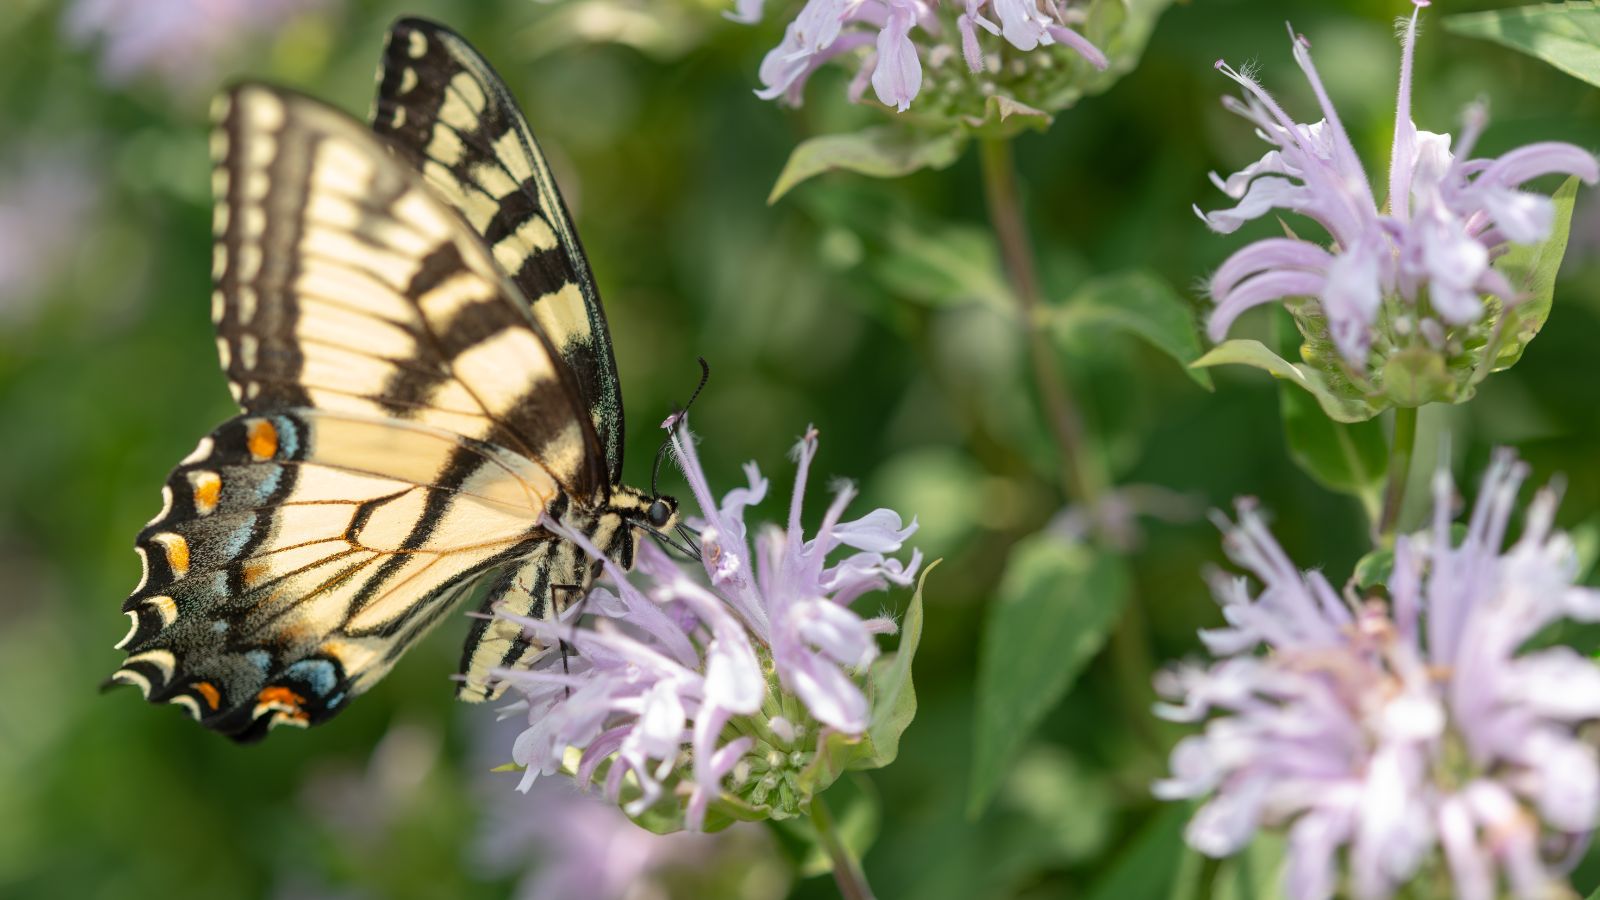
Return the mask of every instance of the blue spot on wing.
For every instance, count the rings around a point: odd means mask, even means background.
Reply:
[[[306,659],[295,663],[285,670],[284,676],[302,681],[309,685],[314,693],[320,697],[326,697],[334,687],[337,680],[337,673],[332,662],[324,659]]]

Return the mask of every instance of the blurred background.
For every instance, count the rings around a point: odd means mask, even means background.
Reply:
[[[1219,621],[1200,571],[1222,560],[1216,531],[1199,516],[1143,524],[1130,619],[1046,721],[980,819],[966,812],[979,623],[1014,543],[1063,513],[1016,330],[991,295],[929,288],[929,261],[987,253],[976,159],[888,183],[842,174],[811,181],[769,208],[767,192],[797,140],[874,121],[885,113],[843,102],[844,72],[820,71],[798,111],[755,99],[756,67],[795,10],[777,6],[761,26],[732,24],[710,0],[276,0],[200,22],[168,0],[6,0],[0,10],[0,897],[503,897],[832,896],[780,830],[655,839],[563,788],[515,794],[507,733],[487,708],[457,707],[449,688],[466,622],[450,621],[333,725],[239,748],[127,690],[99,694],[126,625],[118,605],[139,576],[131,539],[156,509],[167,470],[232,409],[210,339],[207,99],[240,76],[288,83],[365,116],[385,26],[403,12],[440,18],[474,41],[513,86],[555,166],[604,294],[630,418],[628,480],[642,484],[659,436],[654,426],[692,389],[703,354],[713,375],[694,417],[708,471],[726,487],[752,458],[786,491],[788,448],[811,422],[821,431],[820,474],[859,480],[865,501],[919,516],[921,549],[946,561],[927,583],[926,633],[914,668],[920,709],[895,765],[840,788],[876,799],[850,827],[875,835],[865,867],[881,897],[1164,897],[1193,860],[1178,841],[1185,809],[1157,807],[1148,791],[1177,735],[1148,717],[1150,671],[1194,649],[1194,630]],[[1211,63],[1259,61],[1263,82],[1305,120],[1317,118],[1282,25],[1286,16],[1313,41],[1322,73],[1368,163],[1388,159],[1398,51],[1391,24],[1410,4],[1372,0],[1197,0],[1169,8],[1136,72],[1017,144],[1026,198],[1051,297],[1063,298],[1094,275],[1143,269],[1198,304],[1197,280],[1246,238],[1211,236],[1188,207],[1223,205],[1205,172],[1237,170],[1263,149],[1216,101],[1231,86]],[[1060,343],[1120,483],[1160,486],[1204,508],[1260,496],[1292,556],[1341,582],[1367,541],[1359,507],[1300,474],[1283,447],[1275,385],[1258,372],[1222,372],[1208,394],[1167,358],[1119,335]],[[1564,521],[1592,546],[1599,500],[1600,204],[1583,195],[1551,322],[1514,371],[1491,378],[1471,406],[1423,411],[1424,448],[1449,429],[1463,484],[1473,484],[1492,445],[1516,444],[1543,477],[1566,474]],[[1415,117],[1422,129],[1453,131],[1462,105],[1486,94],[1493,118],[1484,152],[1542,138],[1600,147],[1600,95],[1539,62],[1440,29],[1435,5],[1420,42]],[[1600,876],[1586,863],[1575,884],[1585,894]],[[904,610],[904,591],[868,600]]]

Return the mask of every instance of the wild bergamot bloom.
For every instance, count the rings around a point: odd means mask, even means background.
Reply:
[[[885,508],[848,522],[841,518],[855,491],[841,484],[814,537],[805,539],[800,509],[818,440],[811,430],[796,448],[798,467],[787,524],[763,527],[750,542],[744,511],[764,498],[769,486],[753,463],[746,466],[747,484],[715,501],[691,440],[670,420],[671,440],[700,510],[701,572],[689,573],[650,542],[641,543],[637,559],[640,586],[605,559],[606,587],[598,587],[558,623],[507,616],[552,649],[532,671],[501,671],[497,675],[524,695],[530,726],[514,742],[513,761],[526,767],[522,788],[565,767],[583,785],[599,782],[608,798],[655,829],[705,829],[712,808],[724,814],[711,827],[733,818],[779,818],[800,813],[843,769],[882,765],[884,748],[873,746],[872,725],[883,720],[900,692],[866,684],[879,649],[875,637],[898,630],[888,616],[865,619],[850,608],[862,595],[894,585],[909,585],[921,563],[920,551],[903,563],[893,557],[916,528]],[[546,526],[603,560],[582,534],[549,521]],[[843,547],[855,551],[830,561]]]
[[[1244,88],[1243,99],[1224,98],[1226,108],[1251,122],[1261,137],[1276,148],[1246,168],[1214,183],[1238,203],[1231,208],[1199,214],[1210,228],[1224,234],[1279,209],[1303,215],[1325,231],[1332,244],[1294,236],[1262,239],[1234,253],[1211,278],[1208,290],[1217,304],[1208,322],[1211,339],[1221,340],[1242,311],[1261,304],[1288,299],[1307,341],[1308,361],[1336,373],[1335,383],[1353,382],[1353,390],[1382,396],[1387,361],[1403,356],[1403,373],[1439,372],[1450,384],[1433,386],[1419,397],[1411,377],[1391,392],[1422,401],[1469,397],[1467,377],[1505,342],[1532,336],[1507,334],[1504,314],[1526,298],[1494,261],[1511,245],[1537,244],[1552,234],[1554,209],[1551,198],[1519,190],[1526,181],[1548,174],[1572,174],[1591,184],[1600,178],[1600,165],[1590,153],[1568,143],[1548,142],[1527,145],[1496,158],[1472,158],[1472,151],[1488,120],[1481,101],[1467,108],[1459,138],[1417,130],[1410,113],[1417,17],[1428,0],[1417,0],[1403,34],[1397,108],[1385,206],[1377,206],[1373,187],[1312,62],[1309,40],[1290,31],[1294,55],[1318,98],[1324,118],[1310,125],[1294,121],[1250,74],[1218,61],[1217,68]]]
[[[1548,487],[1529,505],[1520,539],[1505,548],[1509,520],[1527,469],[1502,452],[1488,471],[1463,537],[1451,530],[1453,487],[1447,472],[1436,474],[1431,528],[1396,542],[1391,570],[1375,589],[1336,591],[1319,571],[1297,571],[1249,503],[1240,503],[1238,523],[1224,522],[1228,555],[1263,583],[1253,597],[1245,578],[1212,577],[1227,626],[1200,634],[1215,663],[1165,672],[1157,687],[1172,702],[1157,711],[1173,721],[1206,722],[1204,733],[1181,741],[1171,756],[1172,775],[1154,788],[1161,798],[1207,798],[1187,828],[1187,840],[1199,851],[1218,858],[1239,851],[1261,827],[1288,829],[1285,893],[1298,900],[1333,896],[1387,897],[1424,872],[1449,882],[1451,897],[1491,900],[1502,882],[1519,898],[1563,896],[1557,881],[1595,828],[1600,806],[1600,757],[1577,729],[1600,716],[1600,668],[1567,646],[1526,649],[1531,639],[1559,620],[1600,621],[1600,592],[1576,586],[1577,562],[1572,541],[1551,528],[1558,496]]]
[[[927,89],[936,94],[933,111],[951,111],[974,97],[980,118],[985,97],[999,93],[1048,110],[1047,99],[1063,82],[1081,74],[1080,67],[1103,71],[1109,65],[1105,52],[1082,33],[1087,26],[1109,31],[1127,15],[1122,0],[947,0],[941,3],[916,0],[807,0],[776,48],[769,52],[760,66],[761,97],[799,105],[807,78],[823,64],[840,56],[856,64],[856,75],[849,89],[851,99],[859,102],[870,85],[879,102],[903,112]],[[764,0],[737,0],[733,20],[752,24],[762,18]]]

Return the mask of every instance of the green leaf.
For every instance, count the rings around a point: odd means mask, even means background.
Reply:
[[[1114,839],[1121,800],[1105,772],[1087,767],[1060,746],[1036,742],[1019,753],[995,799],[997,816],[986,821],[999,820],[1008,824],[1005,844],[1029,869],[1064,867],[1098,857]]]
[[[1025,130],[1046,131],[1053,122],[1053,117],[1047,112],[1001,94],[993,94],[986,99],[983,116],[966,116],[964,122],[976,136],[987,138],[1010,138]]]
[[[963,136],[957,132],[926,133],[885,125],[842,134],[824,135],[807,139],[795,147],[770,193],[768,203],[774,203],[801,182],[828,171],[844,170],[881,178],[902,176],[925,168],[942,169],[952,164],[958,158],[964,142]]]
[[[1009,312],[1012,307],[1012,293],[1005,279],[993,233],[985,228],[961,225],[931,226],[896,220],[889,227],[885,236],[887,251],[874,270],[895,294],[931,305],[945,307],[976,303]]]
[[[1523,299],[1507,312],[1501,346],[1493,362],[1493,372],[1506,369],[1518,361],[1529,343],[1542,328],[1551,311],[1557,275],[1567,247],[1575,198],[1579,185],[1577,177],[1570,177],[1551,196],[1556,211],[1550,237],[1538,245],[1513,245],[1497,263],[1497,267],[1509,280]]]
[[[1381,493],[1388,456],[1388,444],[1382,425],[1375,420],[1355,423],[1342,423],[1331,420],[1314,402],[1308,392],[1279,383],[1280,413],[1291,458],[1318,483],[1334,491],[1351,495],[1361,501],[1370,520],[1375,520],[1381,509]],[[1299,347],[1302,337],[1291,314],[1278,310],[1273,319],[1275,342],[1281,350]]]
[[[1193,365],[1202,356],[1202,345],[1193,309],[1160,277],[1146,271],[1129,271],[1096,278],[1086,284],[1064,303],[1051,309],[1050,327],[1059,340],[1066,341],[1086,328],[1107,326],[1133,334],[1177,361],[1199,385],[1207,390],[1214,389],[1210,373]]]
[[[861,739],[833,732],[827,737],[811,762],[796,780],[805,794],[816,795],[825,790],[847,771],[876,769],[888,765],[897,757],[900,737],[916,715],[917,703],[912,676],[912,663],[922,634],[923,614],[922,592],[928,575],[942,560],[935,560],[924,568],[901,625],[900,644],[896,650],[873,661],[866,687],[873,714],[866,733]]]
[[[1067,692],[1083,668],[1102,646],[1127,597],[1127,576],[1120,559],[1043,532],[1018,542],[1009,559],[997,595],[987,610],[978,669],[974,767],[968,814],[980,814],[1004,779],[1014,757],[1043,717]]]
[[[1124,898],[1152,898],[1169,896],[1181,863],[1185,857],[1185,846],[1182,839],[1185,822],[1191,811],[1187,803],[1170,803],[1159,809],[1136,834],[1103,875],[1092,884],[1085,896],[1087,900],[1120,900]]]
[[[1199,368],[1230,364],[1242,364],[1263,370],[1310,393],[1329,417],[1339,422],[1350,423],[1367,421],[1385,408],[1362,396],[1337,393],[1329,387],[1324,374],[1308,366],[1288,363],[1257,340],[1233,339],[1220,344],[1190,365]]]
[[[1319,408],[1307,392],[1280,383],[1279,394],[1281,415],[1288,449],[1295,463],[1321,485],[1331,490],[1353,496],[1362,501],[1370,517],[1378,512],[1388,455],[1388,447],[1382,424],[1375,419],[1363,422],[1347,423],[1333,421]]]
[[[900,737],[916,715],[917,703],[912,676],[912,663],[922,635],[924,585],[930,573],[943,560],[935,560],[924,568],[901,624],[900,643],[896,650],[875,662],[870,673],[869,683],[873,714],[867,734],[876,752],[862,764],[852,768],[878,768],[889,764],[897,757]]]
[[[1594,2],[1569,2],[1565,3],[1546,3],[1518,8],[1456,15],[1445,17],[1443,26],[1449,31],[1466,36],[1490,40],[1532,56],[1593,85],[1600,86],[1600,9]]]
[[[1386,583],[1392,573],[1394,564],[1394,551],[1390,549],[1380,549],[1369,552],[1358,561],[1353,571],[1352,580],[1357,589],[1365,591]]]

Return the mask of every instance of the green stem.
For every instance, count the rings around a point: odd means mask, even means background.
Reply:
[[[981,162],[986,201],[1007,274],[1018,302],[1035,384],[1062,458],[1062,489],[1073,499],[1087,507],[1092,519],[1098,516],[1098,502],[1104,486],[1088,447],[1082,417],[1042,327],[1043,297],[1037,273],[1037,268],[1024,217],[1011,145],[1007,139],[981,140]]]
[[[1216,882],[1220,873],[1222,860],[1204,855],[1194,895],[1194,900],[1212,900],[1216,893]]]
[[[1378,543],[1383,546],[1391,546],[1397,529],[1413,460],[1418,414],[1418,407],[1396,407],[1389,463],[1381,514],[1376,529]]]
[[[831,813],[822,797],[816,796],[811,799],[811,819],[818,836],[829,855],[832,865],[833,874],[843,900],[874,900],[874,895],[866,879],[860,863],[854,854],[844,843]]]

